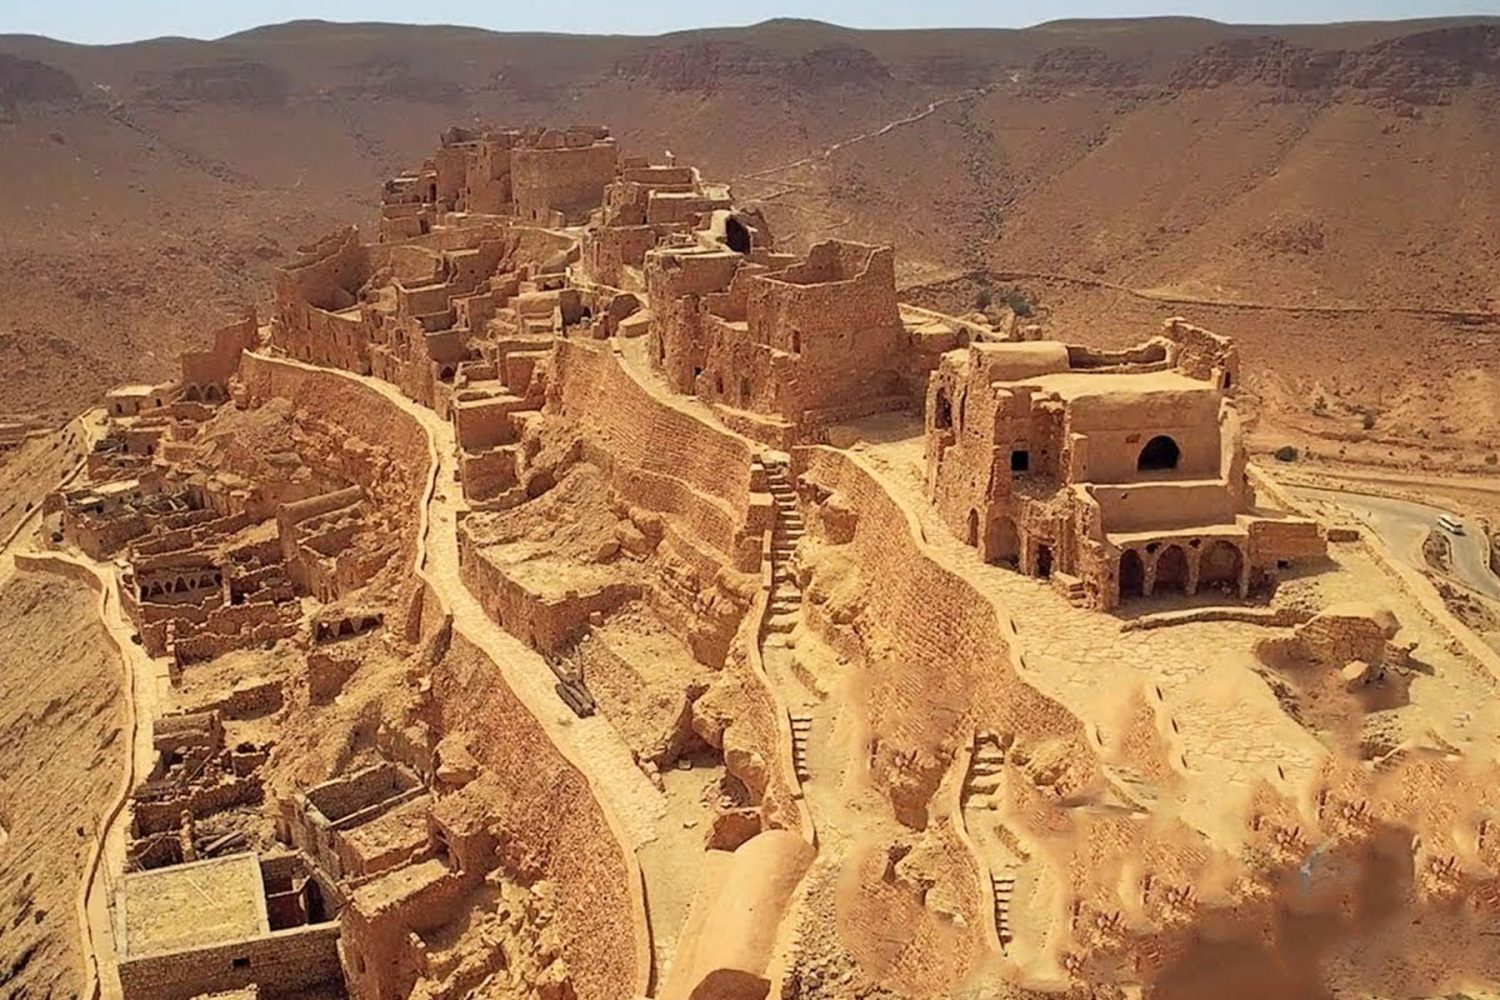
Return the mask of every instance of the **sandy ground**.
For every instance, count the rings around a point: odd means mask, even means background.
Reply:
[[[10,997],[71,995],[81,990],[84,977],[76,903],[83,870],[107,802],[116,789],[128,740],[122,732],[121,667],[96,618],[97,594],[81,585],[49,575],[23,573],[13,577],[0,593],[0,824],[9,834],[0,845],[0,978]]]

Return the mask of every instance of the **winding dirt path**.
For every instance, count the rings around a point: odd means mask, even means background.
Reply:
[[[1391,306],[1298,304],[1219,299],[1184,295],[1152,289],[1142,289],[1100,279],[1047,271],[1000,269],[987,269],[981,272],[970,270],[902,287],[899,291],[904,295],[917,290],[930,289],[964,280],[981,273],[990,280],[1007,281],[1047,281],[1121,293],[1145,301],[1169,305],[1256,312],[1280,312],[1328,317],[1398,314],[1479,326],[1500,325],[1500,313],[1471,310],[1445,306],[1421,307]]]
[[[135,628],[124,616],[113,566],[73,554],[29,552],[29,537],[42,517],[40,502],[0,545],[0,586],[19,570],[52,572],[85,582],[99,594],[97,615],[121,661],[125,720],[131,748],[117,786],[96,829],[81,880],[76,905],[82,959],[86,978],[79,995],[94,1000],[117,1000],[121,993],[116,970],[108,903],[112,872],[123,870],[125,806],[139,774],[150,770],[152,754],[150,720],[154,715],[159,685],[165,678],[165,665],[154,662],[132,640]],[[86,466],[86,455],[100,435],[96,411],[90,410],[76,419],[86,453],[56,485],[60,490],[73,482]]]
[[[861,133],[833,143],[820,151],[779,165],[740,175],[731,179],[731,184],[743,181],[760,179],[829,159],[836,153],[853,145],[884,136],[897,129],[923,120],[945,107],[985,96],[999,85],[989,84],[956,95],[929,102],[924,109],[893,120],[878,128]]]
[[[409,399],[393,386],[377,378],[268,355],[255,354],[262,360],[362,383],[414,418],[428,436],[437,465],[430,485],[416,568],[426,577],[451,612],[455,630],[494,660],[511,689],[553,739],[583,769],[609,812],[620,821],[632,849],[653,838],[656,825],[665,808],[665,801],[636,764],[629,748],[605,716],[577,719],[554,692],[554,676],[541,655],[500,627],[487,614],[461,578],[456,526],[461,512],[469,510],[457,487],[457,448],[454,426],[429,408]]]

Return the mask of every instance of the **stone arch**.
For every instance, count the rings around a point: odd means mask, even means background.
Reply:
[[[985,560],[991,563],[1006,563],[1013,566],[1019,562],[1019,536],[1014,520],[1009,515],[996,518],[992,518],[988,526],[985,549]]]
[[[209,384],[204,388],[203,395],[204,402],[218,403],[223,401],[223,392],[217,384]]]
[[[1180,448],[1175,440],[1167,435],[1159,435],[1150,439],[1142,449],[1138,457],[1137,466],[1138,471],[1157,471],[1177,469],[1181,454]]]
[[[184,399],[191,402],[202,402],[200,390],[196,384],[192,384],[187,387],[183,395]]]
[[[438,377],[441,382],[451,382],[455,375],[455,370],[453,366],[449,365],[445,365],[441,367]]]
[[[1154,591],[1159,592],[1165,589],[1172,589],[1182,592],[1187,592],[1189,577],[1189,567],[1186,553],[1181,546],[1173,544],[1164,548],[1157,558]]]
[[[1244,558],[1240,548],[1227,540],[1220,539],[1213,542],[1203,553],[1201,558],[1199,578],[1200,585],[1215,584],[1226,584],[1237,587],[1243,572]]]
[[[1145,565],[1138,550],[1127,549],[1121,553],[1119,568],[1119,595],[1121,599],[1139,597],[1144,594],[1145,582]]]

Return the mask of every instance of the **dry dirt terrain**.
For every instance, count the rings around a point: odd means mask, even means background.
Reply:
[[[77,906],[83,872],[107,803],[119,783],[119,769],[126,750],[118,657],[105,639],[96,615],[97,594],[80,584],[43,574],[12,575],[0,564],[0,727],[0,872],[0,987],[8,997],[76,996],[84,979]]]
[[[1500,980],[1500,555],[1500,356],[1500,18],[1275,28],[1162,20],[1053,23],[1022,31],[858,32],[800,20],[648,38],[500,35],[471,29],[292,23],[207,42],[167,39],[101,48],[0,36],[0,166],[13,181],[0,213],[0,565],[0,996],[140,1000],[963,1000],[1052,996],[1154,1000],[1482,997]]]
[[[1476,462],[1500,434],[1493,312],[1500,307],[1500,191],[1492,158],[1500,143],[1500,25],[1491,19],[1292,27],[1226,26],[1187,19],[1055,23],[1021,31],[864,32],[799,20],[637,39],[578,36],[507,36],[471,29],[293,23],[206,42],[172,39],[88,48],[31,37],[0,37],[0,164],[11,183],[0,214],[7,293],[0,305],[0,395],[8,409],[61,417],[79,409],[110,383],[159,376],[203,322],[227,304],[263,298],[269,267],[333,223],[366,219],[377,181],[418,158],[439,128],[460,121],[604,120],[634,149],[674,152],[767,209],[777,233],[805,242],[828,236],[895,242],[904,283],[943,283],[928,294],[950,308],[971,306],[981,285],[1019,288],[1061,326],[1101,338],[1143,316],[1188,312],[1241,342],[1272,415],[1320,437],[1335,429],[1390,442],[1405,463],[1456,439]]]

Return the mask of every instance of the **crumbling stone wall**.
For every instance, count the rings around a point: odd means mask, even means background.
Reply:
[[[1048,743],[1064,748],[1055,756],[1066,762],[1053,787],[1059,795],[1086,785],[1097,766],[1078,718],[1025,682],[1017,673],[1017,634],[1007,626],[1003,611],[959,575],[940,565],[918,540],[915,524],[874,478],[846,453],[824,447],[797,448],[792,457],[816,509],[816,520],[825,539],[848,541],[832,548],[833,559],[811,565],[809,598],[814,622],[835,647],[868,663],[874,778],[890,798],[902,823],[918,828],[925,826],[927,805],[966,733],[977,727],[1011,733],[1022,746]]]
[[[620,496],[630,503],[671,517],[684,532],[706,543],[727,563],[748,571],[758,563],[759,539],[746,534],[750,494],[750,466],[755,452],[750,442],[726,432],[715,431],[707,423],[652,396],[623,369],[605,346],[564,341],[557,345],[546,412],[576,420]]]
[[[645,990],[643,970],[649,968],[639,872],[582,773],[575,769],[507,685],[493,661],[456,633],[448,652],[432,671],[432,694],[439,734],[460,733],[476,760],[494,774],[505,793],[506,808],[502,826],[503,866],[520,882],[548,879],[556,888],[557,914],[564,940],[562,948],[579,1000],[620,1000]]]
[[[191,1000],[199,995],[257,984],[266,996],[288,995],[343,980],[338,951],[339,925],[331,923],[277,931],[245,941],[155,955],[124,958],[118,965],[124,1000]]]

